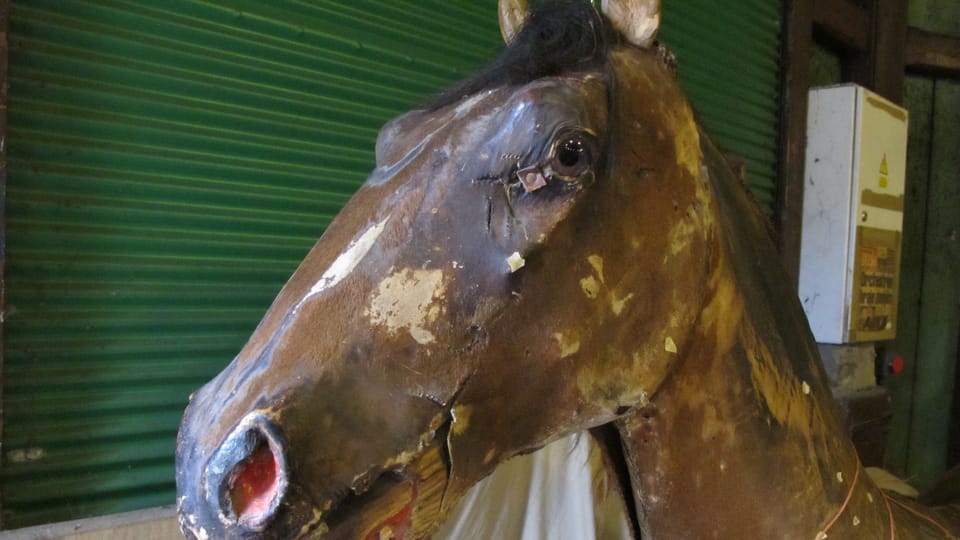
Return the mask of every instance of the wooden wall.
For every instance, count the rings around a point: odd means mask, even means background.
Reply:
[[[949,463],[947,450],[951,429],[951,409],[956,382],[960,310],[960,214],[956,210],[960,204],[960,109],[960,4],[950,0],[795,0],[788,8],[784,71],[784,115],[780,201],[781,248],[789,267],[794,268],[798,261],[803,174],[803,154],[807,88],[829,82],[857,82],[908,108],[911,115],[901,291],[898,337],[894,342],[878,344],[882,376],[885,361],[898,354],[904,358],[906,370],[885,380],[893,403],[893,417],[885,464],[897,473],[912,478],[921,488],[931,485]],[[960,438],[959,418],[953,417],[953,432]]]

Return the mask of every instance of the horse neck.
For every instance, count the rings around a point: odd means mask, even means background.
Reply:
[[[814,538],[826,528],[832,537],[883,538],[890,525],[884,497],[862,472],[856,453],[843,431],[810,332],[784,272],[774,263],[776,254],[761,221],[735,179],[726,175],[712,179],[716,199],[715,256],[708,297],[679,364],[654,396],[650,405],[619,421],[618,427],[624,446],[637,509],[646,538]]]

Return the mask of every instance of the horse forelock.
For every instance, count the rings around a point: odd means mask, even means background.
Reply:
[[[611,47],[619,42],[618,35],[607,19],[586,0],[564,0],[547,4],[532,12],[521,30],[491,65],[474,76],[458,83],[427,102],[424,107],[428,110],[436,110],[483,91],[507,85],[519,85],[531,82],[537,79],[596,68],[604,62]]]

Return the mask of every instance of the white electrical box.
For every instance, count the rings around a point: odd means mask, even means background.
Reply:
[[[908,114],[906,110],[859,86],[850,84],[811,89],[809,99],[799,290],[800,297],[817,342],[837,344],[885,340],[895,338],[904,199]]]

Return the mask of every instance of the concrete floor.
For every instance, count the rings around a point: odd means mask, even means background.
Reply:
[[[173,506],[79,520],[0,532],[0,540],[182,540]]]

